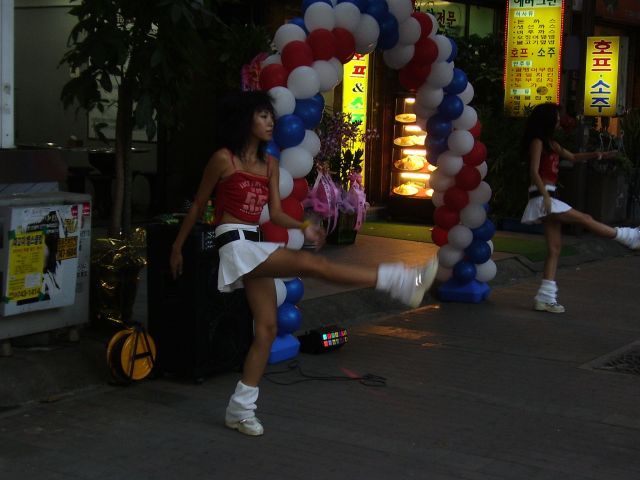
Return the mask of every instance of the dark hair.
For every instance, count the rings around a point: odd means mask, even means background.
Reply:
[[[256,112],[267,111],[274,115],[271,96],[266,91],[248,91],[234,93],[226,96],[221,100],[218,106],[215,126],[216,130],[216,149],[223,148],[228,148],[236,155],[240,157],[250,138],[254,115]],[[258,157],[261,161],[265,161],[264,154],[267,142],[260,142],[258,150]]]
[[[553,103],[544,103],[536,106],[531,112],[526,122],[521,145],[523,152],[527,152],[533,139],[541,139],[544,150],[551,150],[550,142],[553,138],[557,123],[558,115],[560,110],[558,105]]]

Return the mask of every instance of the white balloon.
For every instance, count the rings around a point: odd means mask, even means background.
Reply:
[[[438,49],[438,54],[437,61],[446,61],[450,56],[452,52],[452,45],[449,39],[444,35],[439,34],[435,36],[434,40],[437,45]]]
[[[452,124],[455,129],[464,130],[468,130],[474,127],[478,119],[476,110],[472,107],[465,105],[462,114],[456,119],[452,121]]]
[[[440,171],[444,174],[450,176],[454,176],[460,171],[464,164],[462,156],[457,155],[450,151],[446,151],[439,155],[438,160],[438,171]]]
[[[281,55],[278,53],[269,56],[264,60],[261,63],[261,68],[263,68],[271,64],[282,64],[281,59]]]
[[[473,135],[469,131],[461,130],[455,130],[448,136],[447,142],[449,150],[461,156],[465,155],[471,151],[473,147],[475,141]]]
[[[492,241],[493,240],[488,240],[487,243],[490,247],[491,254],[495,253],[494,252],[494,245]]]
[[[444,90],[441,88],[434,88],[429,85],[425,83],[418,90],[416,94],[416,102],[425,107],[432,109],[436,109],[441,103],[444,97]]]
[[[486,160],[476,167],[478,171],[479,171],[481,175],[481,179],[484,179],[486,176],[488,172],[488,166],[486,162]]]
[[[335,16],[332,6],[323,2],[314,2],[306,10],[304,14],[304,22],[306,27],[309,32],[319,29],[326,29],[330,31],[335,27]]]
[[[361,13],[358,7],[354,3],[348,2],[344,2],[336,5],[334,9],[335,19],[335,27],[344,28],[352,33],[356,30],[361,19]]]
[[[321,148],[321,142],[318,136],[314,131],[310,130],[306,130],[304,139],[298,146],[306,150],[314,157],[318,154]]]
[[[490,200],[492,192],[490,185],[483,181],[473,190],[469,191],[469,199],[470,203],[486,204]]]
[[[276,119],[284,115],[291,114],[294,112],[296,104],[295,98],[292,92],[286,88],[281,86],[277,86],[270,89],[268,92],[271,97]]]
[[[437,280],[442,281],[440,282],[445,282],[451,278],[452,276],[452,270],[453,269],[442,266],[442,264],[439,264],[438,269],[436,276]]]
[[[434,88],[442,88],[446,86],[450,83],[453,78],[453,69],[449,66],[449,62],[436,62],[432,64],[431,71],[428,76],[426,80],[427,84]]]
[[[338,79],[337,84],[340,84],[342,82],[344,73],[344,66],[340,60],[335,57],[332,57],[329,61],[329,62],[335,69],[337,73]],[[354,4],[347,3],[345,4],[352,5]]]
[[[405,45],[397,44],[396,46],[383,52],[383,58],[387,67],[394,69],[399,69],[405,66],[413,57],[415,50],[414,45]]]
[[[338,73],[334,67],[329,61],[322,60],[318,60],[312,63],[312,67],[316,72],[318,76],[320,82],[320,86],[319,88],[321,92],[325,92],[333,90],[338,83]]]
[[[444,201],[443,196],[444,196],[444,192],[440,191],[436,191],[434,188],[434,193],[433,193],[431,198],[434,206],[436,208],[441,206],[444,205]]]
[[[259,224],[261,225],[269,221],[270,219],[268,204],[264,204],[259,220]]]
[[[313,166],[313,157],[307,150],[298,146],[294,146],[281,151],[280,166],[287,170],[294,179],[305,177],[311,170]]]
[[[452,177],[447,175],[442,171],[438,167],[433,173],[432,171],[429,181],[431,188],[443,192],[455,184],[455,179]]]
[[[406,45],[414,45],[419,40],[421,31],[420,27],[420,23],[414,18],[410,16],[408,19],[399,24],[399,44]]]
[[[306,66],[300,66],[291,71],[287,80],[287,87],[294,95],[295,99],[307,99],[316,95],[320,89],[320,80],[318,74],[312,67]]]
[[[287,291],[285,283],[282,279],[276,278],[274,281],[276,293],[277,307],[283,304],[285,300],[287,295]]]
[[[466,248],[472,243],[473,239],[473,233],[467,226],[463,225],[456,225],[449,230],[448,235],[448,243],[452,246],[460,250],[464,250]]]
[[[458,261],[462,260],[464,256],[464,252],[461,250],[456,248],[449,244],[445,244],[438,251],[438,257],[439,263],[443,266],[448,268],[452,268]]]
[[[418,117],[427,119],[434,115],[437,111],[436,109],[428,108],[418,103],[414,103],[414,112],[416,115]]]
[[[497,273],[497,266],[493,260],[489,259],[488,261],[482,264],[476,264],[476,280],[480,282],[488,282],[494,279]]]
[[[389,12],[396,17],[398,23],[404,22],[406,20],[410,17],[413,11],[413,5],[411,0],[386,0],[389,8]]]
[[[438,21],[435,16],[430,13],[426,12],[426,13],[430,18],[432,22],[432,28],[431,32],[425,32],[426,35],[432,38],[436,36],[439,26],[439,25]]]
[[[479,204],[470,204],[463,208],[460,212],[460,219],[462,223],[472,229],[477,228],[483,224],[486,219],[486,212],[483,206]]]
[[[287,198],[291,193],[293,189],[293,178],[290,173],[285,169],[279,166],[279,190],[280,198],[283,199]]]
[[[357,53],[364,54],[370,53],[375,49],[380,33],[380,28],[378,23],[375,18],[368,14],[361,14],[361,19],[359,25],[353,33],[354,35]]]
[[[286,245],[286,248],[294,250],[300,250],[304,243],[304,235],[301,230],[296,228],[297,229],[288,229],[288,241]]]
[[[304,30],[299,26],[293,23],[288,23],[280,26],[276,31],[273,42],[276,48],[280,53],[283,49],[290,41],[305,41],[307,36]]]
[[[469,81],[464,91],[458,95],[465,105],[469,104],[472,100],[474,96],[474,89],[471,83]]]

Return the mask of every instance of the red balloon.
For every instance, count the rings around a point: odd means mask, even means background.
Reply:
[[[309,191],[309,186],[305,177],[302,178],[294,179],[293,184],[293,189],[289,197],[295,198],[297,200],[301,202],[306,199]]]
[[[291,41],[285,45],[281,53],[281,58],[282,64],[289,72],[300,66],[311,66],[314,60],[313,52],[310,46],[304,41]]]
[[[479,171],[474,166],[464,165],[459,172],[455,177],[456,185],[462,189],[469,191],[474,189],[480,184],[481,180],[481,175]]]
[[[417,90],[425,81],[431,70],[430,65],[424,64],[417,64],[410,61],[407,65],[399,70],[399,81],[402,86],[408,90]]]
[[[337,42],[333,33],[326,29],[317,29],[310,32],[306,40],[312,51],[314,60],[329,60],[335,56],[336,56],[336,46]]]
[[[459,223],[460,219],[459,215],[459,211],[451,209],[445,205],[435,208],[434,215],[434,220],[435,224],[445,230],[448,230]]]
[[[302,221],[304,214],[304,209],[301,202],[295,198],[294,199],[291,195],[281,201],[281,206],[283,211],[288,215],[297,220]]]
[[[412,15],[419,23],[421,28],[421,36],[427,36],[433,29],[433,23],[430,17],[426,13],[422,12],[413,12]]]
[[[287,244],[289,237],[287,229],[283,227],[273,224],[270,220],[261,225],[260,228],[263,236],[268,242],[281,243]]]
[[[438,57],[438,46],[432,38],[424,36],[421,36],[419,40],[416,42],[415,47],[414,55],[411,61],[422,64],[426,64],[431,65]]]
[[[463,156],[463,160],[465,164],[474,167],[480,165],[486,159],[487,155],[487,150],[485,145],[480,140],[476,140],[472,149],[469,153]]]
[[[431,235],[433,243],[439,246],[442,246],[448,243],[448,231],[436,225],[432,230]]]
[[[480,121],[478,120],[476,123],[469,131],[473,136],[475,138],[479,138],[479,137],[481,134],[482,130],[482,126]]]
[[[338,27],[331,30],[336,40],[336,49],[335,56],[339,59],[342,64],[345,64],[351,60],[355,54],[355,39],[353,35],[350,31],[343,28]]]
[[[259,77],[260,88],[266,91],[277,86],[282,86],[286,87],[287,84],[288,72],[283,65],[274,63],[268,65],[261,70]]]
[[[460,188],[456,186],[453,186],[445,191],[443,199],[446,206],[458,211],[465,207],[469,202],[469,196],[467,191]]]

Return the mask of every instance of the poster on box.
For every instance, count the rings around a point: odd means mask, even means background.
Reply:
[[[59,307],[73,304],[75,300],[79,245],[82,217],[81,205],[49,205],[45,206],[12,207],[4,222],[6,257],[1,308],[2,315],[7,316],[37,310]]]

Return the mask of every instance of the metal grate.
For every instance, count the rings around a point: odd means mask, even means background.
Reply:
[[[595,367],[599,369],[631,374],[640,375],[640,346],[626,351],[607,359],[602,365]]]

